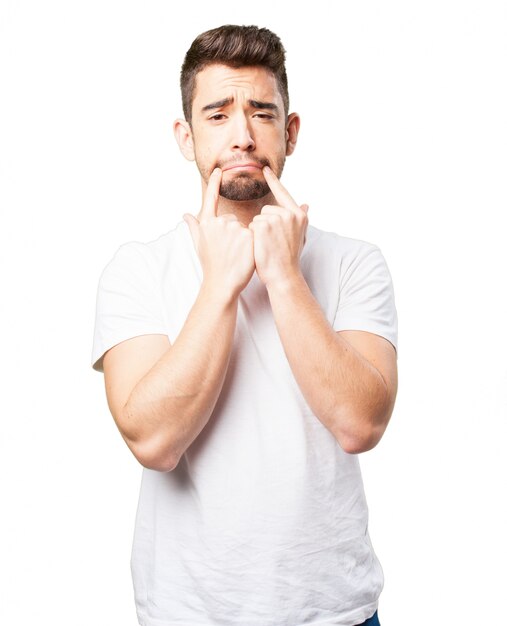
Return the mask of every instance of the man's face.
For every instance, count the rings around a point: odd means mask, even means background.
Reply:
[[[196,164],[203,179],[207,183],[214,168],[219,166],[223,171],[220,195],[230,200],[239,201],[260,199],[270,192],[261,168],[268,164],[279,178],[285,162],[287,140],[284,105],[273,74],[262,67],[245,67],[236,69],[221,65],[210,65],[196,75],[195,97],[192,106],[192,132]]]

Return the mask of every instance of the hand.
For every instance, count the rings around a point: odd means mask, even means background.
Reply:
[[[277,282],[289,279],[300,272],[299,258],[305,242],[305,238],[308,222],[308,205],[298,206],[270,168],[266,167],[262,169],[266,180],[278,204],[277,206],[266,205],[262,208],[261,213],[255,216],[249,226],[254,236],[254,254],[256,270],[262,282],[267,286]]]
[[[232,214],[217,216],[217,209],[222,173],[221,168],[215,168],[209,179],[200,214],[200,220],[189,214],[184,214],[183,218],[190,230],[194,245],[200,260],[203,272],[203,282],[208,284],[214,289],[225,290],[227,294],[236,297],[248,283],[255,269],[253,249],[253,233],[247,228],[241,225],[236,216]]]

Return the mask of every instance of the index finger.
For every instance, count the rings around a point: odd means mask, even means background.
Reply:
[[[207,217],[216,217],[220,186],[222,175],[222,170],[218,167],[213,170],[210,176],[207,184],[207,188],[203,199],[202,216]]]
[[[271,169],[267,165],[262,169],[266,181],[279,205],[291,209],[298,209],[299,207],[295,201]]]

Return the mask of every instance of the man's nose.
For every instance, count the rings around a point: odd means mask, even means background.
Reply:
[[[255,147],[255,143],[251,129],[250,129],[248,120],[244,115],[239,115],[234,121],[231,140],[232,142],[232,149],[235,150],[254,151]]]

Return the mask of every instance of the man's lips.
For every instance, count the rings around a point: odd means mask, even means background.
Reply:
[[[231,164],[223,168],[222,167],[222,171],[247,171],[262,170],[263,165],[257,163],[251,162],[246,162],[244,163],[237,163]]]

